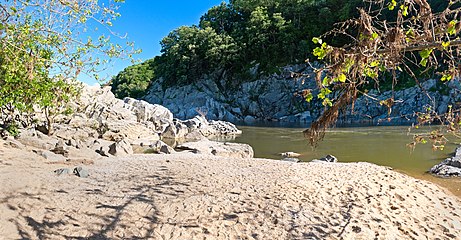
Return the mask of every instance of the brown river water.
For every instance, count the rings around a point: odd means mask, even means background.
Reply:
[[[435,177],[427,173],[430,168],[450,155],[461,141],[461,139],[450,138],[443,151],[433,151],[430,144],[420,144],[412,151],[405,145],[411,141],[413,133],[408,133],[408,127],[402,126],[363,127],[353,128],[335,128],[327,132],[324,139],[316,148],[312,148],[302,134],[303,128],[267,127],[245,126],[238,126],[244,133],[231,141],[250,144],[253,148],[257,158],[281,159],[280,153],[291,151],[301,154],[300,161],[307,161],[323,157],[328,154],[336,156],[339,162],[368,162],[391,167],[395,170],[411,176],[433,182],[447,189],[454,194],[461,198],[461,178],[451,178],[447,179]],[[432,130],[429,127],[418,131]]]

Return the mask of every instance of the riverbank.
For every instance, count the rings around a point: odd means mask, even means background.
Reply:
[[[418,180],[377,165],[366,163],[304,163],[300,164],[260,159],[238,159],[183,153],[167,155],[136,155],[104,158],[84,167],[91,175],[87,178],[79,178],[73,175],[57,176],[53,171],[58,168],[73,166],[47,163],[33,153],[2,147],[0,151],[0,180],[2,188],[0,200],[1,234],[5,239],[114,238],[193,239],[235,239],[239,238],[258,239],[273,239],[275,235],[280,239],[340,239],[368,239],[372,238],[385,239],[427,238],[456,239],[461,229],[461,200],[430,182]]]

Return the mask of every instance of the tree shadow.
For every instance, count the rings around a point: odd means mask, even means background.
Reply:
[[[21,192],[13,193],[0,199],[0,203],[19,216],[15,219],[9,219],[16,227],[17,232],[21,239],[111,239],[118,238],[141,239],[152,237],[155,229],[159,222],[159,211],[156,205],[156,197],[163,195],[171,197],[177,197],[185,192],[180,189],[189,186],[176,180],[166,172],[152,174],[145,178],[134,180],[130,178],[118,179],[122,181],[128,181],[133,184],[124,184],[125,188],[117,190],[117,193],[113,193],[109,191],[104,191],[97,186],[91,187],[79,192],[71,189],[64,189],[52,190],[43,188],[39,191],[41,195],[32,194],[25,190]],[[96,197],[101,200],[88,207],[83,211],[75,210],[83,204],[77,201],[85,201],[85,195]],[[134,231],[117,235],[117,230],[129,227],[134,228],[134,223],[143,222],[143,233]],[[74,194],[77,200],[66,204],[64,199],[59,203],[60,196]],[[138,211],[139,219],[128,222],[134,210]],[[43,214],[37,217],[37,209],[41,205]],[[147,209],[144,213],[138,209],[140,205]],[[122,200],[115,194],[125,194]],[[93,182],[97,185],[100,180],[97,179]],[[78,236],[83,232],[87,232],[82,236]],[[57,199],[59,204],[53,201]],[[84,219],[90,219],[88,223]],[[34,210],[36,214],[31,214]]]

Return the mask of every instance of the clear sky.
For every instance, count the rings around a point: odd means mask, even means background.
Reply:
[[[119,10],[122,16],[113,22],[113,30],[121,35],[127,33],[130,41],[134,41],[137,48],[141,48],[143,52],[134,58],[144,61],[160,54],[160,40],[164,37],[171,31],[180,26],[187,25],[198,24],[201,16],[210,8],[220,4],[224,0],[200,0],[196,1],[190,0],[176,0],[172,1],[164,0],[127,0],[121,6]],[[115,75],[126,67],[133,64],[128,60],[114,60],[100,76],[109,80],[111,76]],[[81,74],[78,79],[91,85],[98,83],[92,78]],[[125,39],[119,43],[127,42]]]

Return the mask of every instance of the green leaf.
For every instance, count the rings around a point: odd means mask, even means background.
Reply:
[[[397,2],[394,0],[393,0],[388,4],[388,8],[390,11],[394,10],[397,5]]]
[[[330,89],[326,88],[322,88],[320,91],[320,93],[316,96],[320,99],[325,99],[327,95],[329,95],[332,91]]]
[[[380,62],[377,60],[374,61],[370,63],[370,67],[375,67],[379,66]]]
[[[312,40],[313,43],[318,44],[322,44],[322,39],[318,38],[319,37],[314,37]]]
[[[311,102],[313,98],[313,94],[311,93],[310,93],[306,95],[305,98],[306,102]]]
[[[322,106],[327,106],[331,107],[333,105],[331,100],[329,98],[325,98],[322,103],[324,105]]]
[[[427,65],[428,59],[427,58],[423,58],[420,62],[420,65],[424,67],[428,66]]]
[[[341,83],[345,83],[347,79],[346,75],[344,74],[340,74],[338,77],[338,81],[343,82]]]
[[[443,75],[441,79],[442,82],[449,81],[452,79],[452,76],[448,74],[444,75]]]
[[[325,49],[321,47],[318,47],[314,49],[313,52],[314,56],[317,56],[318,59],[321,60],[325,58],[326,54],[326,53]]]
[[[379,37],[378,33],[374,32],[373,31],[371,38],[373,40],[377,39]]]
[[[457,20],[453,20],[449,22],[447,32],[451,35],[456,35],[456,25],[458,21]]]
[[[450,45],[450,44],[449,40],[448,42],[442,42],[441,44],[443,48],[443,49],[447,49]]]
[[[408,16],[408,6],[404,5],[403,3],[400,7],[400,8],[402,11],[402,15],[404,16]]]
[[[419,51],[419,56],[420,54],[421,58],[425,59],[429,57],[433,50],[431,49],[427,49]]]

